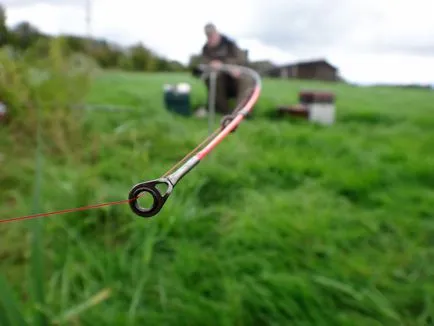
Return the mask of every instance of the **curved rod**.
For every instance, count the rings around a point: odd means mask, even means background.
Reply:
[[[216,70],[229,73],[236,71],[241,75],[245,75],[253,81],[253,85],[245,99],[236,107],[230,115],[223,117],[220,128],[213,133],[209,138],[205,140],[206,145],[201,149],[197,151],[195,150],[185,157],[163,176],[157,179],[136,184],[130,191],[128,196],[130,207],[134,213],[142,217],[152,217],[159,213],[177,183],[189,172],[196,166],[230,133],[234,132],[243,119],[250,113],[258,99],[261,91],[262,85],[260,75],[254,70],[250,68],[236,65],[223,64]],[[147,193],[153,200],[151,207],[147,208],[141,207],[138,203],[138,198]],[[205,73],[209,73],[213,68],[207,65],[200,65],[199,68]],[[156,186],[164,186],[166,189],[162,192]]]

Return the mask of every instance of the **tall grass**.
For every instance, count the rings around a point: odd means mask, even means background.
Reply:
[[[52,41],[49,56],[45,59],[34,59],[26,53],[15,53],[9,49],[3,49],[0,54],[2,64],[0,83],[0,91],[1,101],[7,105],[10,124],[4,135],[15,148],[26,151],[25,158],[30,160],[29,149],[34,148],[34,176],[32,193],[25,192],[22,194],[33,197],[30,213],[37,214],[41,209],[41,201],[43,174],[43,157],[51,152],[69,156],[74,150],[74,139],[82,137],[83,133],[79,115],[71,110],[71,104],[78,105],[87,93],[89,85],[89,71],[72,66],[71,57],[66,54],[62,37]],[[49,320],[45,310],[46,301],[45,284],[45,237],[43,220],[35,220],[28,223],[29,247],[28,282],[25,283],[32,303],[30,307],[32,319],[19,308],[5,279],[1,280],[4,296],[1,303],[2,325],[36,325],[49,325]],[[47,139],[49,147],[45,147],[43,139]],[[3,175],[7,182],[8,175]],[[14,150],[8,152],[14,155]],[[20,183],[25,180],[15,180]]]
[[[358,88],[346,85],[266,80],[254,118],[247,121],[179,184],[159,215],[149,220],[134,217],[127,206],[114,206],[44,219],[44,273],[41,282],[44,294],[44,305],[36,307],[37,301],[27,296],[28,287],[23,271],[30,267],[29,254],[30,244],[19,241],[31,221],[1,226],[1,268],[10,283],[1,282],[0,317],[8,316],[11,325],[19,325],[21,318],[32,324],[38,308],[50,323],[80,325],[427,325],[433,322],[432,304],[434,297],[432,258],[434,183],[431,170],[434,165],[432,92],[386,88]],[[165,82],[192,81],[195,99],[204,100],[204,90],[198,82],[184,75],[152,74],[128,74],[112,72],[101,75],[91,86],[86,102],[129,106],[137,109],[112,111],[94,110],[82,111],[77,129],[59,138],[44,137],[44,156],[43,185],[40,192],[40,211],[49,211],[126,198],[133,183],[158,177],[207,135],[207,120],[188,119],[171,115],[162,106],[161,87]],[[297,92],[303,88],[329,89],[336,93],[338,118],[335,126],[321,127],[290,119],[270,119],[270,112],[278,106],[296,102]],[[0,196],[10,203],[8,216],[23,215],[30,208],[28,187],[33,181],[34,155],[24,155],[21,147],[2,145],[0,149],[7,156]]]

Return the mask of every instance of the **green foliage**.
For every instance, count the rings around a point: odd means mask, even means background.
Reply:
[[[0,100],[7,106],[11,124],[2,137],[17,147],[26,151],[24,158],[29,159],[32,151],[28,150],[29,146],[36,149],[35,179],[33,183],[33,204],[31,208],[31,213],[37,213],[40,209],[40,200],[42,185],[42,158],[44,149],[47,156],[51,153],[66,154],[74,152],[74,145],[81,145],[84,137],[81,121],[81,110],[74,110],[74,106],[82,104],[90,86],[92,71],[88,66],[83,66],[83,59],[77,63],[77,58],[67,50],[64,38],[56,38],[51,40],[48,46],[48,54],[44,59],[36,57],[32,52],[18,53],[10,48],[3,48],[0,52],[2,66],[0,78]],[[31,325],[41,326],[48,325],[48,317],[44,308],[46,299],[44,279],[45,261],[45,237],[42,221],[32,221],[28,228],[30,253],[29,262],[29,276],[26,283],[26,290],[32,303],[28,308],[32,314],[32,318],[25,314],[15,302],[11,290],[3,279],[0,280],[0,287],[4,296],[0,303],[0,314],[2,314],[2,325],[26,325],[26,320]],[[7,174],[0,178],[2,184],[8,184],[8,178],[15,178],[14,174]],[[30,184],[21,178],[17,178],[18,182],[23,184],[24,188],[29,188]],[[24,192],[29,195],[28,191]]]
[[[126,205],[117,205],[45,219],[44,243],[45,273],[42,281],[46,303],[41,309],[51,321],[62,324],[109,325],[429,325],[434,319],[432,305],[434,297],[432,258],[434,187],[432,172],[434,149],[432,145],[434,121],[432,111],[433,91],[385,88],[358,88],[347,85],[264,80],[264,88],[253,119],[246,121],[186,178],[182,180],[159,215],[148,221],[134,216]],[[204,86],[187,75],[117,73],[102,73],[92,85],[87,102],[134,106],[138,109],[113,111],[88,110],[82,119],[86,137],[79,137],[74,150],[61,155],[48,151],[54,139],[44,138],[44,185],[41,190],[40,212],[44,212],[124,199],[133,183],[158,177],[207,135],[207,120],[187,119],[169,114],[163,107],[161,87],[165,83],[192,82],[194,99],[205,100]],[[10,206],[6,215],[5,207],[0,208],[1,217],[24,215],[29,209],[27,185],[31,183],[33,158],[25,157],[21,144],[0,144],[0,152],[5,154],[0,196]],[[332,90],[337,96],[337,123],[330,127],[321,127],[293,119],[271,120],[268,114],[278,106],[297,102],[297,92],[303,88]],[[29,244],[21,242],[27,222],[3,225],[0,229],[1,267],[17,293],[28,293],[22,272],[28,265]],[[10,294],[2,297],[7,306],[20,301],[15,311],[29,318],[34,314],[34,301]],[[14,293],[5,287],[2,293]]]
[[[29,72],[23,63],[21,58],[17,55],[13,49],[9,47],[5,47],[0,52],[0,99],[8,108],[8,113],[13,117],[20,119],[25,119],[26,113],[29,109],[29,104],[31,101],[31,94],[30,87]]]
[[[36,122],[37,110],[39,110],[44,137],[56,139],[55,148],[64,152],[72,149],[68,147],[74,142],[71,138],[77,137],[77,132],[80,128],[81,111],[72,109],[84,105],[83,100],[87,93],[92,79],[95,75],[95,63],[79,54],[71,53],[65,45],[65,38],[52,39],[48,45],[48,55],[43,58],[36,58],[32,52],[19,53],[10,48],[3,48],[0,52],[1,67],[0,82],[0,100],[6,104],[10,118],[13,135],[19,141],[25,141],[34,137],[34,133]]]

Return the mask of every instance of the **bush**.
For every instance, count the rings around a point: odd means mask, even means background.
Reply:
[[[27,52],[21,53],[8,46],[0,50],[0,99],[7,107],[9,118],[11,124],[10,128],[11,134],[18,141],[29,139],[34,139],[35,126],[40,124],[43,138],[52,140],[53,147],[62,152],[69,149],[81,135],[81,117],[82,111],[74,108],[82,106],[90,86],[91,78],[98,72],[98,68],[94,61],[79,53],[73,53],[69,51],[63,38],[59,37],[48,43],[48,55],[42,58],[34,53],[40,53],[31,47]],[[39,43],[35,46],[40,47]]]
[[[0,50],[0,101],[7,106],[10,124],[6,130],[9,137],[8,141],[16,154],[23,155],[33,155],[29,149],[37,148],[35,188],[33,195],[33,214],[39,210],[38,204],[41,191],[40,183],[42,155],[78,153],[82,146],[84,137],[83,110],[74,109],[82,105],[89,89],[92,77],[97,69],[95,63],[82,55],[68,51],[63,38],[55,38],[48,45],[48,55],[42,58],[36,54],[41,52],[41,44],[37,44],[38,48],[23,52],[19,52],[10,47],[5,47]],[[0,288],[3,294],[0,299],[0,325],[48,325],[49,316],[38,308],[45,306],[44,282],[42,277],[45,264],[42,257],[46,255],[43,233],[43,225],[37,222],[30,227],[30,257],[29,261],[30,275],[30,293],[36,306],[30,314],[18,304],[18,296],[0,274]],[[14,162],[10,166],[20,166],[20,157],[13,157]],[[56,156],[62,159],[70,159],[71,155]],[[27,183],[20,175],[18,184]],[[80,155],[74,155],[74,159],[80,159]],[[32,320],[27,323],[30,316]]]

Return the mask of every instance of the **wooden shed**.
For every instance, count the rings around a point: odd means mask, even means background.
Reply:
[[[325,60],[317,60],[313,61],[309,61],[299,62],[291,64],[275,67],[267,71],[265,75],[269,77],[282,78],[311,79],[309,80],[336,81],[340,80],[337,67],[333,66]]]

